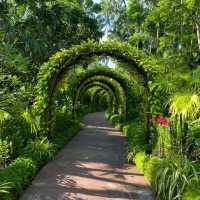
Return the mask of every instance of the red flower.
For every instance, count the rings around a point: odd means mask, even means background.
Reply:
[[[158,115],[155,120],[156,123],[165,127],[168,127],[169,125],[169,120],[161,115]]]

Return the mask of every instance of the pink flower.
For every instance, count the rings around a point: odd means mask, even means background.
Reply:
[[[161,115],[159,115],[155,118],[155,122],[160,125],[165,126],[163,127],[168,127],[169,125],[169,120],[168,119],[164,117],[160,114]]]

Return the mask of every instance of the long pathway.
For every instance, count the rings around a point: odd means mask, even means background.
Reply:
[[[105,120],[103,111],[87,115],[84,119],[85,127],[69,144],[67,144],[63,150],[59,152],[55,159],[44,167],[33,181],[31,186],[24,193],[20,200],[112,200],[153,200],[152,193],[142,174],[137,170],[135,166],[126,164],[125,157],[126,140],[119,131],[114,128]]]

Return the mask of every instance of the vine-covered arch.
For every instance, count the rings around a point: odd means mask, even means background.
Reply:
[[[75,92],[73,102],[73,107],[75,107],[77,100],[80,94],[85,87],[87,87],[87,85],[94,83],[92,82],[97,82],[102,83],[106,85],[112,89],[112,90],[115,94],[118,101],[118,105],[121,107],[120,105],[124,104],[122,110],[123,108],[123,115],[126,116],[126,90],[123,88],[121,86],[114,78],[112,81],[111,77],[108,77],[96,75],[97,76],[92,76],[87,78],[86,80],[84,77],[84,81],[80,81],[80,83],[76,86],[74,86],[74,88]],[[120,95],[120,89],[123,94]]]
[[[151,75],[152,69],[146,60],[146,56],[141,52],[125,43],[114,42],[116,41],[110,42],[100,43],[93,41],[88,41],[73,47],[69,49],[63,49],[51,57],[48,62],[42,65],[38,74],[38,83],[36,87],[36,98],[34,103],[34,107],[38,114],[44,113],[47,118],[43,118],[42,121],[49,120],[50,113],[49,113],[53,95],[56,87],[59,82],[70,68],[72,66],[78,64],[86,58],[91,58],[95,56],[109,56],[129,65],[137,74],[142,80],[145,87],[148,87],[148,82]]]
[[[126,115],[126,100],[124,95],[122,100],[121,98],[120,100],[120,95],[118,90],[119,88],[119,86],[114,84],[108,80],[104,79],[96,79],[93,77],[94,79],[88,79],[77,87],[78,88],[75,88],[76,93],[74,99],[73,103],[73,107],[76,108],[76,105],[79,99],[82,94],[83,93],[91,87],[98,86],[103,86],[105,89],[105,87],[110,90],[112,94],[115,98],[118,106],[122,111],[123,116],[125,119]],[[75,109],[73,112],[73,115],[75,115]]]
[[[103,91],[105,91],[101,88],[100,88],[96,90],[92,97],[92,101],[94,101],[96,97],[97,95],[98,97],[98,94],[102,92]]]
[[[113,88],[111,88],[107,85],[103,83],[99,82],[94,82],[87,85],[87,86],[82,89],[82,91],[80,91],[79,97],[81,98],[88,90],[92,88],[97,87],[106,92],[109,96],[110,98],[111,96],[112,108],[113,108],[112,112],[117,113],[119,103],[120,103],[116,94],[115,95],[115,91],[113,91]]]
[[[98,87],[100,88],[96,89],[97,90],[93,93],[95,94],[92,94],[91,100],[93,104],[97,102],[97,97],[100,96],[102,96],[100,97],[107,95],[105,94],[109,95],[108,91],[104,90],[105,89]],[[109,96],[109,103],[113,102],[114,104],[113,98],[112,100],[112,96]]]
[[[85,89],[81,91],[80,95],[79,97],[81,102],[81,98],[84,97],[85,93],[92,88],[96,88],[95,87],[97,88],[94,94],[91,95],[91,102],[94,101],[95,97],[99,94],[96,94],[97,91],[100,92],[104,91],[105,92],[113,99],[117,99],[115,100],[118,101],[117,98],[118,97],[114,94],[113,90],[106,85],[102,83],[96,82],[98,83],[94,83],[88,84],[86,88],[83,88]]]

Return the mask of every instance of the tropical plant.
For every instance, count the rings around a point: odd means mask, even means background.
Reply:
[[[30,183],[34,175],[36,174],[37,168],[36,164],[31,159],[22,157],[19,157],[10,164],[5,170],[1,170],[0,173],[0,185],[2,185],[3,189],[5,186],[5,192],[0,193],[0,197],[2,200],[13,199],[20,196],[26,186]]]
[[[46,138],[37,138],[36,140],[30,141],[29,141],[27,145],[24,149],[23,154],[28,157],[32,159],[38,163],[38,165],[41,165],[45,163],[45,162],[54,158],[55,150],[56,152],[55,145],[51,143],[50,143],[48,139]]]
[[[10,189],[11,183],[7,182],[9,183],[4,183],[0,184],[0,194],[3,194],[1,193],[6,194],[4,193],[8,194],[10,192],[8,190]]]
[[[193,163],[186,159],[184,156],[171,153],[161,161],[158,168],[157,168],[155,181],[154,186],[157,193],[160,199],[166,200],[170,200],[181,199],[181,197],[186,187],[192,183],[192,181],[198,181],[199,179],[198,173],[195,168]]]

